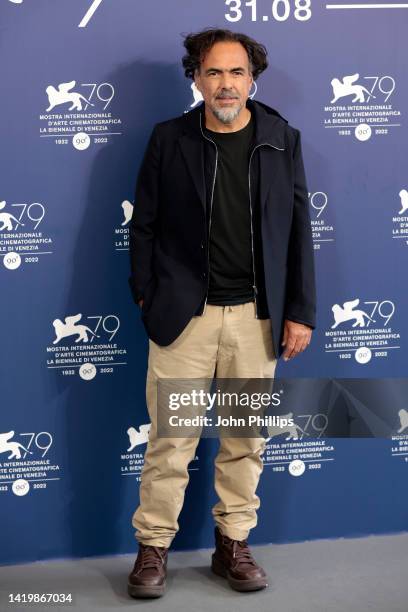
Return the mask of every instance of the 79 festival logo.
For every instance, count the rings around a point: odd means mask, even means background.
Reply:
[[[372,75],[362,76],[357,72],[353,74],[334,75],[330,82],[330,100],[324,107],[323,111],[325,115],[323,122],[325,128],[334,128],[339,136],[353,136],[357,141],[364,142],[369,140],[374,136],[387,136],[392,128],[401,127],[401,110],[393,105],[393,98],[396,88],[396,81],[392,75]]]
[[[49,84],[44,88],[47,100],[45,111],[39,115],[40,125],[40,137],[50,139],[57,145],[72,145],[75,150],[82,151],[87,149],[93,144],[100,144],[107,143],[109,138],[121,134],[122,121],[109,110],[115,95],[115,87],[109,82],[95,83],[83,83],[77,84],[76,79],[58,84]]]
[[[280,420],[279,425],[270,425],[266,427],[267,433],[263,454],[264,467],[270,467],[273,473],[280,474],[286,473],[294,477],[299,477],[317,470],[319,471],[334,461],[335,449],[334,445],[324,439],[329,423],[328,415],[322,412],[308,412],[306,407],[300,411],[292,409],[288,412],[279,416]],[[283,387],[280,391],[280,399],[285,397],[286,391]],[[286,408],[290,407],[293,400],[289,399],[286,402]]]
[[[48,487],[50,482],[60,480],[60,466],[47,457],[53,443],[53,437],[51,433],[46,431],[36,432],[26,432],[17,434],[12,430],[7,432],[0,432],[0,494],[10,492],[19,497],[24,496],[30,492],[44,490]]]
[[[336,353],[340,359],[350,359],[354,356],[357,363],[366,364],[374,357],[383,358],[388,356],[389,350],[400,349],[400,332],[394,329],[392,322],[396,309],[393,301],[385,299],[360,301],[359,297],[332,306],[332,326],[325,332],[326,342],[324,347],[325,353]]]
[[[53,239],[45,232],[41,231],[41,227],[46,215],[45,205],[39,202],[9,203],[4,200],[0,202],[0,254],[3,258],[4,267],[12,271],[17,269],[24,263],[37,264],[42,256],[52,254]]]
[[[78,375],[85,381],[92,380],[98,374],[112,374],[117,366],[126,365],[127,349],[115,340],[120,327],[120,320],[118,316],[113,314],[103,315],[90,315],[83,317],[82,312],[65,316],[64,320],[57,318],[53,320],[54,336],[52,343],[46,347],[47,357],[47,368],[56,370],[64,376],[73,376]]]

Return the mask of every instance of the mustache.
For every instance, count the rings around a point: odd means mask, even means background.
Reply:
[[[231,98],[238,99],[238,96],[235,95],[231,93],[225,93],[217,96],[217,99],[227,98]]]

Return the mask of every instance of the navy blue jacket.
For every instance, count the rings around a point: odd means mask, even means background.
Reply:
[[[130,224],[130,286],[135,304],[143,299],[142,318],[148,337],[161,346],[167,346],[177,338],[193,316],[203,314],[208,289],[209,253],[209,216],[216,159],[216,145],[204,138],[204,101],[198,107],[178,117],[158,123],[153,128],[136,181],[134,210]],[[256,272],[266,293],[266,304],[257,303],[258,317],[270,316],[275,356],[280,357],[284,349],[281,345],[285,318],[308,325],[314,330],[316,323],[316,293],[314,259],[307,187],[302,156],[300,131],[290,125],[277,111],[263,103],[248,98],[246,103],[255,121],[255,136],[251,145],[248,175],[253,213],[260,219],[260,244],[255,246]]]

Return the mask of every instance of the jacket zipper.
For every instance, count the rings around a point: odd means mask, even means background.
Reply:
[[[251,152],[249,161],[248,170],[249,199],[250,207],[251,231],[251,247],[252,255],[253,277],[253,285],[255,305],[255,317],[258,318],[257,296],[258,292],[256,284],[255,267],[254,253],[253,236],[253,228],[252,211],[251,192],[250,169],[251,164],[252,156],[254,152],[258,147],[266,145],[279,150],[284,150],[268,143],[260,143],[253,148]]]
[[[210,206],[209,226],[208,235],[207,261],[207,288],[202,317],[205,313],[208,297],[210,274],[210,260],[209,256],[210,242],[211,218],[212,213],[213,199],[215,183],[217,170],[218,156],[218,149],[216,143],[205,135],[202,129],[201,122],[201,113],[200,116],[200,128],[203,136],[212,143],[214,144],[216,151],[216,158],[214,174],[213,179]]]
[[[253,148],[250,155],[248,170],[249,199],[250,207],[251,233],[251,248],[253,272],[253,283],[255,306],[255,315],[258,319],[257,296],[258,290],[257,292],[255,273],[254,248],[253,243],[253,228],[252,211],[251,194],[250,171],[250,167],[253,153],[258,147],[266,145],[281,151],[286,149],[279,148],[269,143],[260,143]],[[211,222],[214,189],[217,169],[218,155],[218,149],[215,142],[206,136],[202,130],[201,119],[201,113],[200,115],[200,128],[203,136],[213,144],[214,144],[216,151],[216,158],[215,169],[213,179],[212,190],[210,204],[209,230],[208,237],[207,262],[207,272],[208,276],[207,281],[207,290],[202,316],[204,315],[207,303],[208,295],[210,274],[209,253]]]

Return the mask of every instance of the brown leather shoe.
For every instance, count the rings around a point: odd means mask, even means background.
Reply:
[[[212,556],[212,561],[211,568],[214,573],[220,576],[227,578],[229,584],[234,590],[241,591],[250,591],[263,589],[268,586],[268,581],[267,576],[263,569],[256,563],[252,556],[246,540],[239,541],[231,539],[221,533],[218,527],[215,527],[215,533],[216,549]]]
[[[129,595],[136,598],[143,597],[161,597],[165,592],[167,572],[168,548],[145,545],[139,542],[139,546],[138,555],[133,569],[128,578],[128,591]]]

